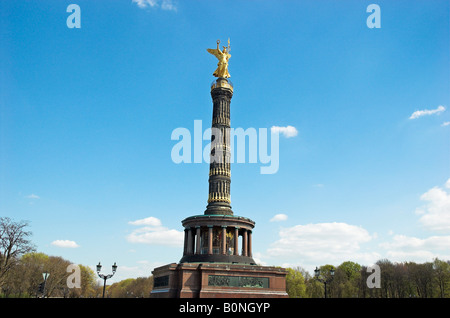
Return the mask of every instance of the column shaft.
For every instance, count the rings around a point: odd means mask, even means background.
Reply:
[[[236,227],[235,229],[234,240],[234,255],[238,255],[239,253],[238,247],[239,239],[239,228]]]
[[[252,232],[250,231],[248,231],[248,256],[251,257],[252,257]]]
[[[186,255],[188,252],[188,229],[185,229],[184,244],[183,255]]]
[[[247,230],[244,230],[243,235],[243,245],[242,256],[247,256],[248,251],[247,248]]]
[[[200,253],[201,245],[200,247],[201,242],[200,237],[201,239],[201,234],[200,227],[197,227],[196,230],[196,252],[194,253],[199,254],[200,254]]]
[[[222,249],[221,253],[224,254],[226,254],[226,228],[224,225],[222,228]]]
[[[208,205],[205,214],[209,215],[213,214],[222,215],[234,215],[231,209],[230,186],[231,179],[230,162],[230,141],[228,136],[230,127],[230,113],[229,111],[231,99],[233,95],[233,91],[231,87],[227,88],[223,87],[217,87],[211,90],[211,96],[213,100],[212,133],[211,140],[210,168],[209,177],[209,186]],[[225,78],[220,80],[227,82]]]
[[[193,252],[192,246],[193,244],[192,240],[193,240],[192,234],[192,230],[190,227],[188,230],[188,235],[187,250],[187,254],[192,256]]]
[[[213,228],[214,227],[210,226],[208,228],[208,253],[209,255],[213,254]]]

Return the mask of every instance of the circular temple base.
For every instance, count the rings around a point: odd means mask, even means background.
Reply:
[[[247,218],[231,215],[198,215],[189,217],[183,220],[182,224],[185,229],[185,240],[183,256],[179,263],[221,263],[238,264],[257,265],[252,257],[251,235],[255,222]],[[238,241],[241,236],[241,242]]]

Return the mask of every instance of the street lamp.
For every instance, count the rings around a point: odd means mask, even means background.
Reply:
[[[315,277],[316,279],[321,282],[324,283],[325,293],[325,298],[327,298],[327,284],[331,282],[333,280],[335,271],[334,268],[331,268],[330,271],[330,276],[327,278],[321,276],[320,269],[316,267],[315,271],[314,269]]]
[[[101,274],[100,273],[102,266],[99,261],[99,264],[95,267],[97,268],[97,272],[98,276],[104,280],[103,295],[103,299],[105,296],[106,280],[114,276],[114,275],[116,271],[118,266],[116,265],[116,261],[112,267],[112,274],[105,275]]]
[[[50,273],[45,272],[43,273],[42,273],[44,280],[44,282],[40,284],[39,289],[42,293],[42,298],[46,297],[45,296],[45,288],[47,280],[48,276],[49,278]]]

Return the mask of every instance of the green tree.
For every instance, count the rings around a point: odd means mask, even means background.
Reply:
[[[16,263],[14,267],[10,271],[3,285],[3,297],[27,297],[36,296],[38,284],[42,281],[42,272],[43,264],[48,260],[48,256],[42,253],[29,253],[23,255]]]
[[[153,276],[148,277],[140,277],[135,279],[133,278],[126,279],[108,286],[107,290],[108,292],[108,297],[115,298],[137,298],[149,297],[151,291],[153,286]]]
[[[67,286],[67,279],[69,274],[66,270],[71,263],[70,261],[66,260],[61,257],[57,256],[49,256],[48,261],[45,265],[44,270],[50,275],[46,282],[45,295],[47,297],[65,297],[69,294],[69,289]]]
[[[372,298],[377,296],[374,296],[374,288],[369,288],[367,285],[367,280],[370,274],[367,271],[367,266],[361,266],[361,268],[359,278],[357,281],[357,285],[358,295],[359,298]]]
[[[306,290],[306,297],[309,298],[323,298],[324,296],[324,285],[315,279],[311,277],[310,278],[305,280]]]
[[[433,280],[433,264],[429,262],[421,264],[413,263],[415,262],[409,262],[411,263],[406,263],[408,267],[409,278],[414,284],[417,292],[417,296],[423,298],[429,298],[433,296],[433,290],[432,286]]]
[[[107,288],[108,297],[115,298],[125,298],[128,296],[127,292],[129,293],[130,292],[130,288],[129,288],[132,283],[134,279],[132,278],[128,278],[130,279],[126,279],[119,282],[114,283]]]
[[[358,284],[360,277],[361,265],[350,261],[346,261],[337,267],[335,271],[334,278],[330,285],[332,292],[332,297],[346,298],[349,297],[358,297]]]
[[[306,297],[306,287],[305,280],[300,269],[298,267],[296,268],[288,268],[287,270],[286,283],[286,290],[290,298],[302,298]]]
[[[20,258],[20,262],[16,268],[17,270],[13,275],[21,278],[21,286],[16,286],[17,290],[15,291],[20,293],[24,292],[27,297],[38,296],[38,287],[41,282],[43,282],[43,278],[42,274],[44,271],[44,269],[49,260],[49,256],[43,253],[32,252],[25,254]]]
[[[153,287],[153,276],[149,276],[149,277],[137,277],[133,283],[132,290],[132,296],[142,298],[151,296],[150,295],[150,293]]]
[[[438,287],[437,297],[441,297],[442,298],[446,297],[450,297],[450,263],[440,260],[436,257],[433,262],[434,278],[435,282]]]
[[[44,281],[42,273],[46,272],[50,274],[45,285],[45,297],[94,297],[98,294],[96,282],[96,276],[92,269],[79,264],[80,272],[80,280],[81,284],[80,288],[69,288],[67,284],[67,280],[71,274],[67,269],[71,262],[60,257],[45,255],[47,254],[34,252],[23,255],[11,271],[3,289],[3,297],[42,297],[42,294],[38,292],[38,285]]]
[[[74,297],[79,291],[79,297],[93,297],[97,296],[98,292],[97,283],[96,281],[97,275],[92,269],[86,266],[80,265],[79,265],[81,273],[81,285],[79,290],[75,288],[73,290],[72,288],[72,293],[71,297]]]
[[[381,287],[379,290],[379,296],[383,298],[390,298],[394,297],[395,294],[394,289],[394,285],[393,281],[394,277],[394,264],[390,261],[387,259],[382,259],[376,262],[376,264],[380,267],[381,275]]]
[[[338,268],[339,270],[343,271],[349,280],[352,280],[358,278],[362,267],[357,263],[350,261],[346,261],[339,265]]]

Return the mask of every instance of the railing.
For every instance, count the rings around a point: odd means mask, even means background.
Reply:
[[[218,79],[213,81],[211,84],[211,90],[215,89],[213,88],[223,87],[228,88],[232,90],[233,90],[233,86],[232,82],[228,79],[224,78],[218,78]]]

